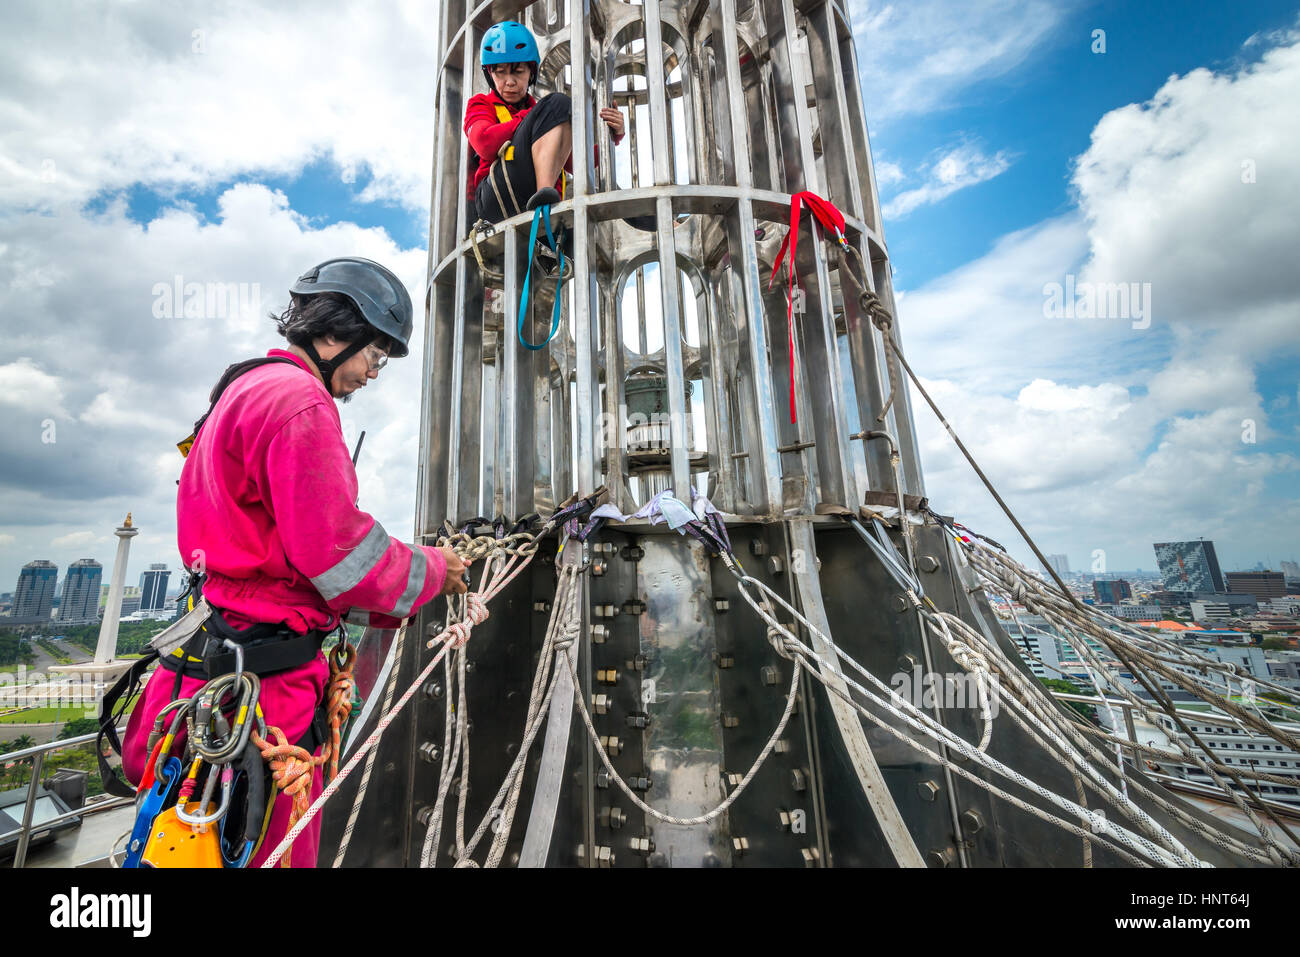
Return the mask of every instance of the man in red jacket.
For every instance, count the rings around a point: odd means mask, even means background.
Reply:
[[[472,96],[467,105],[464,128],[474,154],[471,158],[468,191],[478,217],[494,223],[528,209],[560,201],[565,196],[563,172],[572,172],[572,103],[567,95],[553,92],[538,101],[527,92],[538,76],[540,53],[534,37],[522,24],[507,20],[488,29],[483,38],[481,61],[490,92]],[[624,114],[612,106],[598,111],[618,145],[624,134]]]

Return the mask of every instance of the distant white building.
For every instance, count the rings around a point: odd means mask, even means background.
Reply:
[[[1119,604],[1100,604],[1095,606],[1098,610],[1124,620],[1131,621],[1160,621],[1163,616],[1159,605],[1127,603]]]
[[[1179,715],[1189,729],[1199,737],[1221,762],[1229,766],[1293,779],[1296,783],[1289,785],[1260,782],[1253,784],[1265,799],[1300,807],[1300,755],[1280,744],[1272,738],[1242,726],[1234,719],[1215,710],[1208,710],[1195,716]],[[1160,772],[1212,787],[1216,786],[1210,776],[1195,765],[1178,762],[1162,762]],[[1181,734],[1171,716],[1158,714],[1163,732],[1171,740]],[[1280,722],[1276,725],[1293,736],[1300,733],[1300,723]],[[1187,739],[1186,744],[1196,747]]]
[[[1206,600],[1195,600],[1190,602],[1191,616],[1197,621],[1206,621],[1227,620],[1235,616],[1232,605],[1225,602]]]

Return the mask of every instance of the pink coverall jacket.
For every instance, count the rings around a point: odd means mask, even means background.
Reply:
[[[212,410],[183,466],[177,497],[178,539],[182,559],[207,571],[202,593],[240,631],[256,623],[283,623],[297,633],[334,627],[343,616],[379,627],[392,627],[441,593],[447,568],[439,549],[406,544],[390,536],[372,516],[357,508],[358,485],[334,399],[301,358],[282,349],[267,354],[290,359],[295,364],[273,363],[253,369],[231,383]],[[292,744],[305,733],[328,680],[328,666],[322,654],[311,663],[262,678],[260,703],[269,725],[279,726]],[[130,780],[139,782],[144,768],[146,739],[157,712],[171,700],[176,674],[157,667],[130,719],[123,745],[123,769]],[[292,803],[282,795],[278,797],[265,839],[248,866],[258,866],[285,834]],[[292,866],[314,866],[319,846],[319,815],[293,845]],[[186,676],[179,694],[191,696],[203,682]],[[312,788],[313,800],[323,787],[319,767]]]

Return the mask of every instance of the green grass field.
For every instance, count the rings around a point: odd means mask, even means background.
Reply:
[[[48,707],[31,708],[0,715],[0,724],[37,724],[68,721],[78,717],[97,716],[97,706],[72,706],[60,708]],[[134,707],[134,701],[128,712]]]

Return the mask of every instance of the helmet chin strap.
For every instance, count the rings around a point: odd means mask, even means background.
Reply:
[[[340,352],[330,359],[322,359],[315,348],[314,342],[309,342],[302,347],[319,371],[330,395],[335,396],[334,384],[332,380],[335,371],[374,340],[376,335],[365,335],[349,344]]]

